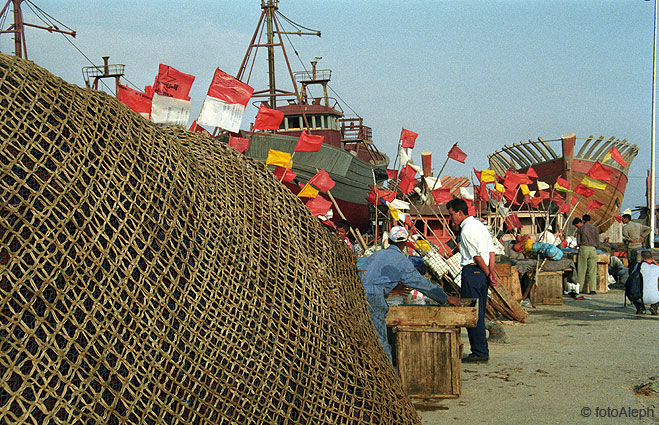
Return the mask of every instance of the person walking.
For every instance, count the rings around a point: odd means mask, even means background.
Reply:
[[[488,288],[489,284],[496,286],[498,282],[494,268],[495,261],[492,237],[483,223],[468,214],[468,206],[463,199],[454,198],[446,204],[450,218],[455,226],[460,226],[459,249],[461,256],[461,298],[478,298],[478,319],[476,327],[467,329],[471,349],[472,353],[463,358],[462,362],[487,362],[489,358],[489,349],[486,335],[485,316]]]

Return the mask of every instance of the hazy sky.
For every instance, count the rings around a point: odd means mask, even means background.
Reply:
[[[372,127],[376,145],[393,159],[401,127],[418,132],[415,161],[420,164],[420,151],[433,151],[433,168],[440,168],[449,148],[455,141],[468,155],[466,165],[451,161],[443,174],[469,175],[472,168],[487,168],[487,155],[506,144],[532,139],[558,139],[563,133],[574,132],[578,138],[615,136],[638,145],[641,151],[631,167],[623,208],[645,204],[645,175],[650,166],[654,1],[628,0],[419,1],[282,0],[279,11],[297,23],[322,32],[322,38],[289,36],[300,58],[285,39],[293,71],[300,70],[315,56],[323,57],[318,67],[333,69],[331,88],[345,101],[344,110],[348,116],[355,110]],[[54,18],[78,31],[73,43],[98,65],[102,56],[110,56],[110,63],[125,63],[127,80],[141,88],[152,83],[160,62],[197,76],[192,91],[192,119],[197,115],[216,66],[235,76],[261,13],[259,0],[144,1],[31,0]],[[69,82],[84,85],[80,68],[91,64],[60,35],[27,28],[28,58]],[[266,87],[265,52],[260,51],[250,84],[258,90]],[[13,53],[11,35],[0,35],[0,51]],[[42,24],[24,2],[24,20],[29,23]],[[242,122],[245,129],[254,118],[255,109],[249,107]],[[284,73],[277,75],[282,88],[290,88]]]

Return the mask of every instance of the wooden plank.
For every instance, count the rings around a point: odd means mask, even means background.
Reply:
[[[459,307],[453,306],[411,305],[407,305],[391,306],[387,315],[386,320],[387,326],[445,326],[476,327],[478,316],[478,308],[476,299],[476,305]]]
[[[517,321],[522,322],[528,317],[528,312],[522,308],[520,304],[514,300],[505,288],[501,284],[496,286],[490,286],[491,292],[491,297],[497,301],[502,303],[512,312],[513,316],[512,318]]]

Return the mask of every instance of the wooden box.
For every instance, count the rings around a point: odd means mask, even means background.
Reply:
[[[531,300],[534,305],[562,305],[563,289],[563,278],[562,280],[563,271],[554,271],[552,272],[538,272],[536,279],[536,283],[531,292]]]
[[[608,254],[599,254],[597,257],[597,287],[596,291],[599,293],[604,293],[608,292],[608,267],[610,259]]]
[[[495,271],[501,284],[512,297],[516,301],[521,301],[523,296],[520,283],[519,274],[516,266],[513,266],[509,263],[495,263]]]
[[[394,330],[395,338],[394,342],[398,372],[405,391],[410,397],[423,398],[458,398],[461,391],[461,361],[462,355],[461,332],[459,327],[415,326],[396,326]]]
[[[452,327],[476,327],[478,316],[478,299],[462,299],[461,301],[469,305],[460,307],[452,306],[424,305],[408,305],[390,306],[386,319],[386,324],[391,327],[396,326],[429,326]]]

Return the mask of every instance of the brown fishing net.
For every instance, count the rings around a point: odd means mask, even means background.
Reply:
[[[155,127],[107,95],[68,84],[29,62],[0,55],[0,118],[1,206],[0,221],[0,423],[104,424],[109,423],[172,424],[180,423],[293,424],[397,424],[420,422],[382,350],[367,313],[364,295],[348,250],[320,224],[261,164],[199,134]]]

